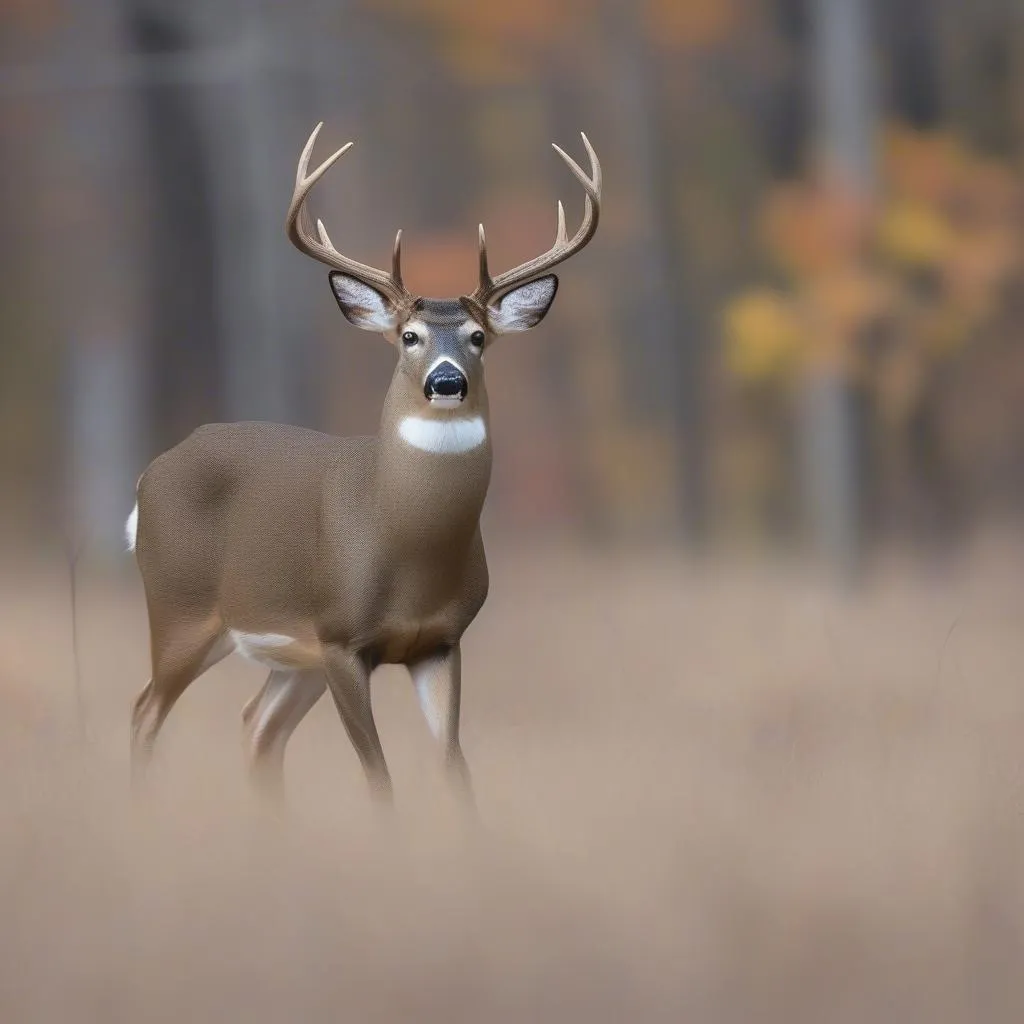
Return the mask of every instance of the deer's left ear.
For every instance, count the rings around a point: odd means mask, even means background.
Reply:
[[[549,310],[556,294],[558,285],[558,278],[552,274],[544,276],[520,286],[506,293],[495,306],[489,307],[488,314],[490,325],[494,333],[501,334],[528,330],[539,324]]]

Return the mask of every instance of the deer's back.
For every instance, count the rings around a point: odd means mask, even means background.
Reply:
[[[323,513],[325,480],[334,494],[344,493],[341,512],[348,522],[339,524],[355,544],[369,519],[368,501],[375,447],[374,438],[340,438],[302,428],[271,423],[245,422],[205,425],[151,463],[139,481],[137,558],[148,593],[161,592],[183,608],[220,608],[227,620],[241,629],[282,628],[282,621],[310,622],[323,599]],[[232,622],[235,608],[244,609],[245,622]],[[339,513],[333,501],[332,517]]]

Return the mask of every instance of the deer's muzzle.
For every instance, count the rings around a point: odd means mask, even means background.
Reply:
[[[445,360],[436,365],[427,375],[424,386],[424,393],[427,399],[438,405],[457,405],[465,399],[468,391],[468,382],[464,373],[452,362]]]

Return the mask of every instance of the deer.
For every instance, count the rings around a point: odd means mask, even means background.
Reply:
[[[488,597],[489,575],[479,523],[491,476],[492,453],[483,359],[497,336],[532,329],[547,316],[559,284],[551,270],[590,243],[598,227],[602,182],[598,156],[583,133],[590,174],[556,144],[552,145],[584,190],[583,222],[570,240],[562,202],[558,201],[556,242],[545,253],[492,277],[483,226],[479,226],[479,282],[471,294],[441,299],[416,296],[402,282],[400,229],[395,237],[390,273],[359,262],[337,251],[320,219],[313,231],[306,203],[311,190],[353,144],[348,142],[311,172],[307,171],[322,121],[301,150],[285,234],[300,252],[329,267],[328,282],[344,318],[355,327],[383,335],[398,353],[376,436],[340,437],[295,426],[259,421],[205,424],[151,462],[141,475],[125,531],[142,579],[149,625],[151,677],[132,705],[130,748],[132,779],[145,777],[158,733],[187,686],[232,653],[270,669],[264,684],[243,709],[243,744],[249,779],[259,792],[281,798],[285,747],[296,727],[328,690],[365,774],[372,798],[391,804],[393,786],[371,708],[370,677],[380,664],[405,665],[452,786],[472,806],[475,798],[460,740],[461,640]]]

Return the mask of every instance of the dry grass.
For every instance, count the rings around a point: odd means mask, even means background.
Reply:
[[[467,829],[444,790],[410,690],[398,672],[382,671],[374,692],[379,724],[395,778],[398,812],[388,820],[372,813],[353,754],[326,700],[297,733],[289,757],[290,821],[268,820],[243,787],[238,711],[263,678],[256,666],[225,662],[190,690],[168,723],[147,801],[132,801],[126,785],[127,708],[148,673],[144,611],[138,584],[84,579],[81,596],[82,664],[91,735],[85,748],[75,742],[66,587],[59,565],[14,573],[0,593],[0,786],[0,1021],[27,1021],[669,1021],[707,1022],[1018,1021],[1024,1018],[1024,659],[1024,555],[1002,545],[942,574],[889,566],[856,598],[834,595],[791,570],[686,565],[674,556],[586,557],[565,550],[492,559],[492,598],[467,638],[464,739],[481,802],[482,827]]]

